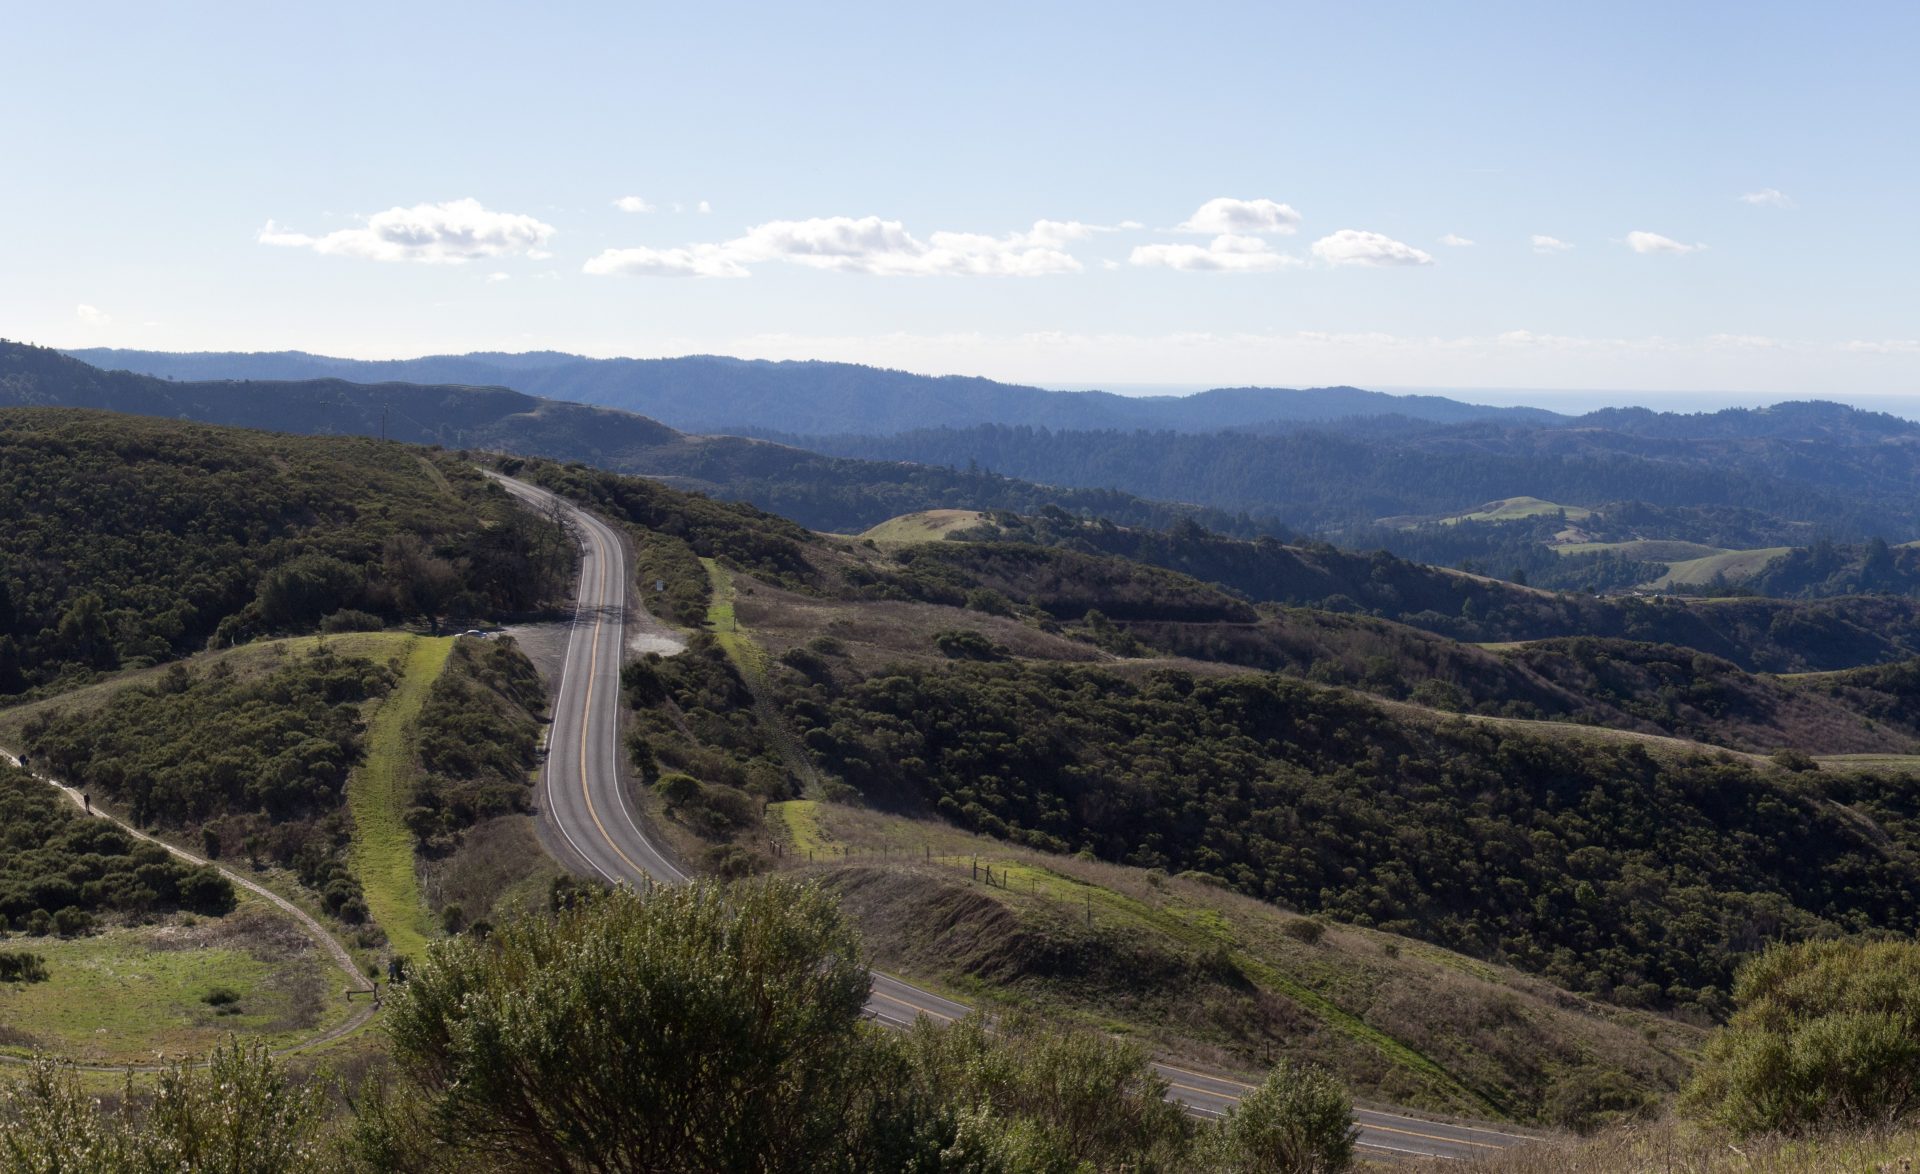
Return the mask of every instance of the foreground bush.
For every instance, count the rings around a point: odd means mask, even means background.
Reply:
[[[391,1004],[392,1079],[365,1084],[345,1106],[355,1118],[324,1136],[321,1089],[289,1082],[263,1050],[231,1045],[215,1053],[207,1070],[170,1070],[146,1112],[106,1111],[82,1093],[71,1072],[41,1064],[0,1100],[0,1171],[260,1174],[335,1170],[469,1173],[497,1171],[898,1172],[969,1174],[1170,1174],[1214,1170],[1236,1174],[1319,1174],[1344,1169],[1353,1151],[1347,1094],[1323,1075],[1282,1068],[1218,1129],[1195,1121],[1164,1099],[1167,1088],[1139,1046],[1090,1031],[1065,1029],[1021,1016],[885,1030],[861,1020],[869,982],[857,938],[819,887],[761,883],[580,894],[550,915],[524,915],[481,937],[439,942]]]
[[[75,1073],[50,1062],[33,1063],[23,1081],[0,1092],[0,1169],[12,1174],[146,1174],[164,1171],[192,1171],[196,1174],[272,1174],[328,1168],[320,1137],[326,1109],[325,1091],[317,1084],[297,1085],[277,1066],[264,1046],[231,1042],[214,1050],[201,1069],[178,1065],[163,1073],[146,1113],[137,1116],[125,1106],[109,1113],[83,1091]]]
[[[846,1130],[843,1118],[869,980],[854,935],[818,890],[774,886],[722,889],[698,885],[636,894],[623,890],[578,902],[549,918],[522,918],[498,927],[485,941],[461,938],[438,944],[393,1004],[389,1019],[395,1062],[419,1092],[419,1111],[410,1118],[399,1104],[368,1129],[369,1153],[398,1168],[433,1165],[439,1150],[470,1147],[524,1169],[808,1169]]]
[[[1351,1166],[1359,1130],[1353,1125],[1351,1096],[1337,1080],[1317,1068],[1296,1069],[1283,1060],[1258,1088],[1247,1094],[1222,1122],[1213,1140],[1214,1166],[1224,1174],[1331,1174]]]
[[[1692,1111],[1741,1135],[1779,1132],[1796,1135],[1842,1127],[1892,1125],[1920,1116],[1920,946],[1910,942],[1823,941],[1773,947],[1743,968],[1735,987],[1736,1012],[1725,1029],[1712,1038],[1685,1102]]]

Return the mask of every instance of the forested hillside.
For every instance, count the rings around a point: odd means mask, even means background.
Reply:
[[[1407,723],[1351,696],[1272,678],[1205,679],[1171,672],[1134,680],[1086,667],[956,667],[815,680],[794,691],[788,713],[822,768],[850,782],[872,803],[927,811],[1029,845],[1175,871],[1198,869],[1264,898],[1411,935],[1534,971],[1570,988],[1629,1004],[1721,1014],[1738,959],[1768,939],[1878,928],[1910,933],[1916,922],[1912,795],[1862,778],[1809,783],[1706,757],[1656,758],[1635,745],[1546,740],[1472,723]]]
[[[108,413],[41,409],[0,409],[0,556],[0,693],[162,660],[267,632],[309,631],[322,623],[349,629],[407,618],[525,612],[559,598],[567,584],[573,549],[561,528],[513,505],[472,466],[446,454],[355,438],[299,438]]]
[[[1565,427],[1441,426],[1385,437],[1316,423],[1275,434],[1065,430],[996,424],[965,428],[925,428],[904,434],[778,435],[777,439],[834,455],[986,468],[1008,475],[1069,485],[1113,487],[1143,496],[1271,515],[1300,528],[1342,531],[1393,516],[1448,514],[1519,493],[1582,506],[1635,500],[1663,507],[1741,507],[1820,525],[1836,538],[1895,537],[1920,529],[1914,501],[1920,486],[1920,424],[1832,405],[1792,405],[1805,411],[1743,415],[1714,427],[1691,417],[1630,415],[1635,432],[1611,431],[1612,418]]]

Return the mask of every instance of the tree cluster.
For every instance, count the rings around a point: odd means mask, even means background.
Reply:
[[[140,841],[105,821],[85,817],[51,787],[10,766],[0,764],[0,927],[28,934],[82,933],[102,914],[144,915],[178,909],[218,915],[233,909],[236,897],[231,883],[215,869],[189,865],[155,844]],[[12,969],[30,979],[33,967],[21,961]]]
[[[294,868],[330,911],[354,922],[367,916],[358,883],[344,861],[349,834],[342,799],[348,773],[361,755],[361,704],[391,689],[394,672],[367,659],[338,656],[322,646],[255,674],[234,671],[224,660],[198,672],[172,665],[155,684],[123,688],[97,709],[56,710],[29,722],[25,736],[35,758],[66,780],[126,809],[132,821],[198,837],[211,855],[240,854]]]

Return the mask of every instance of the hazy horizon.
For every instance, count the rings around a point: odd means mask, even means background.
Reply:
[[[1051,381],[994,380],[1006,384],[1060,392],[1104,392],[1128,397],[1185,396],[1228,387],[1256,387],[1282,391],[1341,386],[1399,396],[1437,396],[1482,406],[1539,408],[1573,416],[1610,407],[1644,407],[1654,410],[1686,413],[1709,412],[1735,407],[1756,408],[1787,402],[1817,400],[1843,403],[1856,408],[1920,420],[1920,393],[1844,394],[1813,390],[1779,393],[1736,389],[1679,389],[1645,390],[1596,388],[1415,386],[1338,381],[1329,383],[1281,382],[1234,383]],[[173,354],[301,354],[319,359],[376,363],[483,354],[519,355],[553,353],[594,360],[658,360],[693,357],[748,358],[744,356],[694,352],[678,355],[587,355],[548,349],[427,352],[389,358],[359,359],[294,347],[270,351],[160,351],[155,348],[112,348],[62,347],[63,351],[82,353],[92,350],[134,350]],[[927,377],[976,377],[976,373],[961,371],[922,371],[899,367],[889,368]]]
[[[197,7],[29,5],[10,15],[11,68],[0,84],[15,183],[0,186],[8,259],[0,278],[0,324],[57,345],[183,350],[302,349],[363,356],[504,348],[841,360],[1034,384],[1264,384],[1487,388],[1750,389],[1751,395],[1911,396],[1920,386],[1911,201],[1920,164],[1900,150],[1920,84],[1907,59],[1920,33],[1920,8],[1888,3],[1822,8],[1627,3],[1603,8],[1232,3],[1194,14],[1122,3],[1092,19],[1068,6],[974,6],[963,15],[899,5],[578,6],[547,22],[483,1],[449,21],[434,9],[346,1],[318,21],[298,9],[265,6],[242,19]]]

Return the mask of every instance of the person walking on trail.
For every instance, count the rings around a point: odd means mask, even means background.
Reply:
[[[82,797],[85,810],[87,814],[91,815],[91,801],[89,792],[83,792]]]

